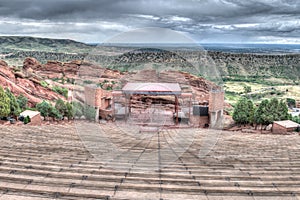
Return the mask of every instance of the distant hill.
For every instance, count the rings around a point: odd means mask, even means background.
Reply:
[[[239,80],[241,76],[246,77],[250,76],[254,79],[261,77],[265,77],[284,78],[288,79],[299,80],[300,74],[300,53],[296,52],[298,45],[257,45],[237,46],[233,45],[229,46],[219,45],[209,47],[207,55],[210,56],[215,63],[222,77],[229,76]],[[88,44],[66,39],[57,39],[11,36],[0,36],[0,58],[6,61],[9,65],[22,66],[25,58],[30,57],[35,58],[42,63],[45,63],[49,60],[64,62],[69,62],[73,60],[83,60],[95,48],[95,44]],[[163,53],[158,49],[141,54],[139,51],[130,53],[125,53],[132,50],[132,47],[124,47],[108,46],[100,49],[101,53],[105,54],[106,60],[117,65],[109,67],[120,70],[124,70],[121,65],[125,65],[125,67],[132,67],[132,61],[139,60],[156,63],[163,61],[184,70],[186,62],[180,58],[178,58],[171,53]],[[193,51],[184,53],[187,56],[198,58]],[[276,55],[273,51],[281,52]],[[100,55],[99,60],[103,59]],[[106,57],[109,54],[109,58]]]
[[[28,51],[41,51],[45,52],[68,53],[85,53],[90,51],[92,47],[92,45],[90,45],[79,42],[73,40],[65,39],[60,39],[38,38],[34,37],[12,36],[0,36],[0,46],[1,52],[5,52]]]

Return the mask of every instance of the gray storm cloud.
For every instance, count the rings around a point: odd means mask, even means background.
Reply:
[[[53,37],[68,38],[88,42],[100,42],[115,34],[137,28],[148,27],[157,27],[168,28],[185,33],[188,35],[201,42],[272,42],[285,41],[290,43],[295,42],[300,43],[300,1],[296,0],[249,0],[245,1],[235,0],[188,0],[184,1],[176,0],[156,0],[152,1],[136,0],[101,0],[97,1],[91,0],[54,0],[50,1],[40,0],[2,0],[0,3],[0,35],[27,35],[43,37]]]

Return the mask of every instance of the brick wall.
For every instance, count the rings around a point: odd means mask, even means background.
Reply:
[[[102,109],[106,109],[108,107],[109,103],[109,99],[112,98],[112,92],[110,91],[104,90],[100,88],[94,88],[86,86],[85,89],[85,103],[91,106],[98,107]]]
[[[224,91],[210,91],[209,96],[209,112],[214,112],[219,110],[223,110],[224,106]]]
[[[199,127],[203,127],[206,125],[204,124],[209,124],[209,117],[207,116],[199,116],[191,115],[190,120],[190,122],[194,125],[192,126]]]
[[[86,86],[85,86],[84,90],[85,98],[85,102],[86,104],[91,106],[95,106],[95,88],[90,87]]]

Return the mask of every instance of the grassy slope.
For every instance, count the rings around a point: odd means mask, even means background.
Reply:
[[[39,38],[31,37],[9,36],[0,36],[0,40],[1,48],[2,52],[7,51],[41,51],[48,52],[69,53],[83,53],[88,52],[93,48],[89,45],[71,40],[63,39],[59,39]]]

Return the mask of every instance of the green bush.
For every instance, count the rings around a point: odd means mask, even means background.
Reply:
[[[69,120],[74,118],[75,111],[74,113],[73,105],[71,103],[67,102],[66,105],[66,110],[67,108],[66,115],[65,115],[68,119]]]
[[[84,107],[81,103],[77,102],[72,102],[73,106],[73,110],[74,116],[80,117],[84,115]]]
[[[28,100],[22,93],[21,96],[20,94],[17,98],[17,101],[21,110],[25,110],[27,106]]]
[[[62,99],[58,99],[56,102],[55,107],[59,113],[63,116],[66,116],[67,112],[67,108],[65,103]]]
[[[95,120],[96,112],[95,108],[88,105],[85,105],[84,110],[84,114],[86,118],[87,119],[93,121]]]
[[[44,88],[48,87],[48,83],[44,81],[42,81],[40,82],[41,86],[46,87]]]
[[[47,117],[51,117],[54,119],[52,120],[57,119],[59,120],[62,119],[62,116],[56,108],[51,105],[51,104],[44,100],[40,103],[36,105],[37,110],[42,114],[40,115],[44,117],[44,119],[45,121]]]
[[[84,80],[83,83],[86,84],[92,84],[94,82],[90,80]]]
[[[53,86],[52,90],[57,93],[67,98],[68,96],[68,89],[66,88],[61,87],[57,86]]]
[[[23,123],[26,124],[30,123],[31,121],[30,117],[28,116],[27,115],[24,119]]]
[[[63,116],[55,107],[51,107],[49,115],[49,117],[50,117],[54,118],[52,119],[55,120],[53,119],[62,120]]]

